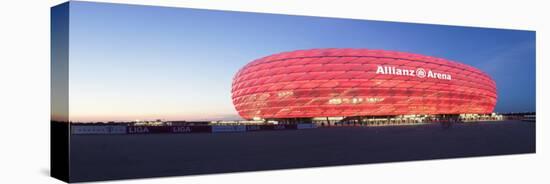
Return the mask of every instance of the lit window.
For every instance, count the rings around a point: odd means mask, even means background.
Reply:
[[[364,100],[361,98],[352,98],[351,101],[352,104],[357,104],[362,102]]]
[[[278,97],[285,97],[293,95],[293,92],[291,91],[281,91],[283,92],[278,92]]]
[[[365,99],[367,100],[366,101],[369,103],[375,103],[380,102],[384,100],[384,98],[370,97]]]
[[[330,104],[334,104],[337,105],[342,103],[342,99],[338,98],[333,98],[335,99],[330,99],[328,103]]]

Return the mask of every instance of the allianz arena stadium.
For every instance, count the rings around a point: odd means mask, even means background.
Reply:
[[[417,54],[393,51],[362,49],[312,49],[285,52],[264,57],[250,62],[237,72],[232,82],[232,98],[234,106],[241,117],[249,120],[256,119],[271,120],[302,119],[316,120],[314,119],[338,117],[343,118],[420,116],[424,115],[439,116],[455,116],[463,114],[491,114],[497,101],[496,83],[487,74],[469,65],[444,59]]]

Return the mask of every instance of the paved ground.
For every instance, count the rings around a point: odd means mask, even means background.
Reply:
[[[86,181],[184,175],[227,172],[308,167],[387,162],[474,156],[526,153],[535,153],[535,122],[505,121],[499,122],[456,124],[447,130],[438,125],[428,125],[389,127],[352,127],[322,128],[306,130],[295,130],[237,133],[199,134],[160,134],[138,135],[72,135],[71,140],[71,176],[74,181]]]

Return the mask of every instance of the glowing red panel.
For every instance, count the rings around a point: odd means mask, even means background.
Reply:
[[[347,116],[405,115],[414,114],[466,114],[471,113],[484,114],[493,112],[497,100],[496,83],[485,73],[473,67],[460,63],[423,55],[392,51],[361,49],[313,49],[311,50],[301,50],[276,54],[256,60],[246,65],[235,75],[232,86],[232,97],[233,103],[240,116],[246,119],[259,118],[281,118]]]

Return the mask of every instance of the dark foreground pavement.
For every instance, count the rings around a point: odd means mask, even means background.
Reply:
[[[222,133],[124,135],[71,135],[70,173],[71,181],[86,181],[154,177],[244,171],[341,165],[433,159],[508,154],[535,153],[535,122],[506,121],[497,122],[456,124],[447,130],[436,124],[427,125],[389,127],[342,127],[313,129],[235,133]]]

